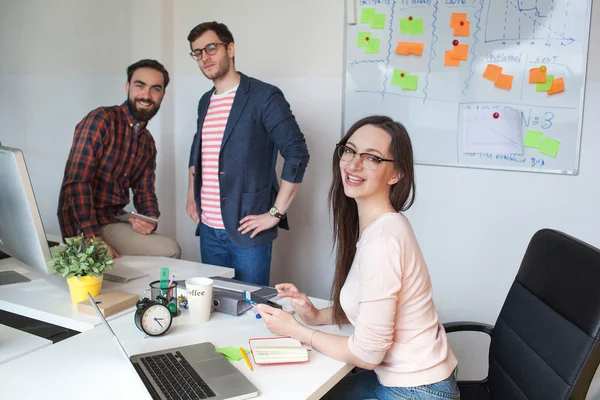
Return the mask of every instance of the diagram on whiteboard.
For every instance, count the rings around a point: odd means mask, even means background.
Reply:
[[[556,0],[358,0],[356,24],[347,24],[344,97],[344,129],[361,117],[374,114],[389,115],[405,125],[412,139],[416,161],[423,164],[509,169],[576,174],[578,167],[591,1]],[[496,135],[501,124],[503,135]]]

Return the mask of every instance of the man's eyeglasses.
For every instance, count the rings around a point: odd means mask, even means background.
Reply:
[[[363,167],[368,170],[375,170],[381,162],[394,162],[394,160],[389,159],[385,159],[369,153],[358,153],[355,150],[345,145],[337,144],[337,154],[340,159],[345,162],[349,162],[353,160],[357,154],[360,156]]]
[[[196,49],[190,52],[190,56],[195,60],[203,59],[202,58],[202,52],[204,51],[208,55],[212,55],[216,54],[219,45],[227,46],[229,44],[222,42],[218,43],[211,43],[201,49]]]

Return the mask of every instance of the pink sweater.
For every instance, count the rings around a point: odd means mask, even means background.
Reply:
[[[448,378],[457,365],[457,361],[449,346],[445,331],[439,320],[432,297],[432,287],[428,270],[409,221],[401,213],[388,213],[383,215],[365,229],[357,245],[357,251],[348,276],[340,294],[340,303],[355,331],[349,339],[349,348],[354,355],[365,362],[378,365],[375,370],[381,384],[385,386],[411,387],[438,382]]]

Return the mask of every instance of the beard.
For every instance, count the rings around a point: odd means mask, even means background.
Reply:
[[[135,99],[131,98],[128,93],[127,105],[134,119],[139,122],[147,122],[156,115],[160,108],[160,104],[161,103],[157,104],[150,99],[140,99],[142,98]],[[138,107],[138,103],[143,101],[152,104],[152,107],[148,109]]]
[[[225,58],[222,64],[218,64],[218,68],[215,72],[207,73],[201,68],[200,67],[201,71],[207,79],[213,80],[221,78],[226,75],[228,71],[230,66],[230,62],[229,58]]]

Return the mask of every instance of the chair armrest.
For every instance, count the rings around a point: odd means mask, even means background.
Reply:
[[[494,327],[491,325],[477,322],[467,321],[459,321],[455,322],[444,323],[443,325],[447,333],[450,333],[464,331],[471,331],[482,332],[488,334],[491,338],[492,331]]]

